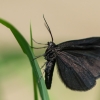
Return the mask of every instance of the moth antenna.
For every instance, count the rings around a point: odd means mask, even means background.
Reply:
[[[51,37],[53,43],[53,37],[51,31],[47,22],[43,14],[43,18],[45,22],[45,26],[49,32]]]
[[[35,43],[43,45],[48,45],[46,44],[45,44],[37,42],[32,38],[32,39]]]

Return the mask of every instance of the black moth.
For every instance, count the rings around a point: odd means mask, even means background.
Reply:
[[[93,37],[84,39],[69,41],[61,43],[57,45],[53,42],[53,39],[51,31],[44,17],[43,17],[45,21],[45,25],[51,36],[52,40],[52,41],[47,44],[48,46],[45,52],[44,56],[47,61],[46,63],[45,74],[45,82],[47,89],[50,89],[51,87],[53,74],[55,63],[57,64],[58,70],[60,76],[62,81],[66,86],[67,87],[73,90],[84,91],[91,89],[96,83],[96,79],[100,77],[100,37]]]

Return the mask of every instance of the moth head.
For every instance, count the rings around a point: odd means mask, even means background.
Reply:
[[[48,42],[48,47],[50,48],[51,47],[55,47],[55,43],[51,42]]]

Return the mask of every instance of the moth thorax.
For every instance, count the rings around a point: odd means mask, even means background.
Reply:
[[[56,54],[55,54],[54,50],[50,50],[47,54],[46,52],[45,59],[48,61],[52,61],[56,58]]]

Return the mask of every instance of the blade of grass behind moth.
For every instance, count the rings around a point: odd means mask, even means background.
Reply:
[[[37,60],[33,60],[35,56],[34,55],[33,51],[32,51],[30,46],[25,39],[17,29],[12,25],[8,22],[0,18],[0,23],[2,24],[11,30],[14,36],[19,44],[23,51],[28,57],[32,66],[34,75],[36,80],[36,81],[38,84],[39,90],[42,100],[49,100],[48,92],[47,91],[43,78],[40,79],[42,80],[38,83],[38,81],[40,77],[42,74],[40,70],[39,66],[37,62]]]
[[[38,100],[38,96],[37,87],[36,80],[34,76],[33,70],[34,70],[32,66],[32,72],[33,80],[33,84],[34,96],[34,100]],[[31,46],[32,47],[33,47],[32,35],[32,31],[31,24],[30,22],[30,34]],[[31,49],[34,50],[32,48]]]

